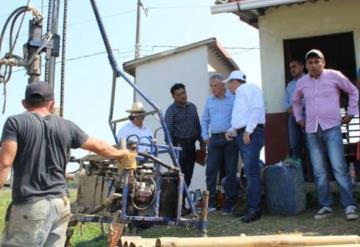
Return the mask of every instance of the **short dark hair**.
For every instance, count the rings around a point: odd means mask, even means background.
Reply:
[[[184,84],[180,83],[177,83],[173,85],[170,89],[171,94],[174,95],[175,91],[179,89],[186,89]]]
[[[303,60],[298,58],[292,58],[291,60],[290,58],[289,64],[293,62],[295,62],[301,65],[304,65],[305,64]]]
[[[27,101],[25,100],[26,103],[28,107],[34,108],[38,108],[42,107],[47,106],[47,104],[51,101],[39,101],[41,102]]]

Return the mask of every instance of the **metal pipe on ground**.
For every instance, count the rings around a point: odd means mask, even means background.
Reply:
[[[160,238],[156,240],[156,247],[215,247],[219,246],[236,247],[252,247],[265,246],[263,247],[272,246],[318,246],[335,245],[358,244],[360,243],[360,237],[355,235],[341,236],[312,236],[290,235],[273,235],[269,236],[254,236],[246,237],[248,236],[232,237],[219,237],[197,238]]]

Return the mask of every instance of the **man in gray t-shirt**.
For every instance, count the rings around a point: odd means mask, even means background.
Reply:
[[[1,245],[6,246],[65,246],[67,224],[70,218],[70,207],[68,199],[68,193],[65,176],[65,168],[70,156],[70,148],[80,148],[91,151],[103,156],[118,159],[123,168],[128,169],[136,168],[135,154],[131,153],[127,150],[119,150],[104,142],[90,137],[86,134],[73,122],[51,115],[54,105],[54,97],[52,88],[46,82],[34,82],[27,86],[23,105],[27,111],[21,114],[9,117],[4,125],[1,139],[0,160],[0,190],[4,185],[12,165],[14,172],[12,195],[12,206],[8,208],[7,218]]]

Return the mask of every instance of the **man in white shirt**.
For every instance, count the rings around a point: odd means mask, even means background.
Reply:
[[[247,211],[241,219],[245,223],[249,223],[258,220],[261,216],[261,207],[260,209],[261,195],[260,162],[260,152],[264,144],[265,107],[262,90],[257,85],[246,83],[246,76],[242,71],[238,70],[232,72],[229,77],[225,82],[229,82],[229,90],[235,94],[235,99],[232,114],[231,127],[225,136],[229,139],[235,138],[239,148],[244,167],[244,171],[247,179],[247,198],[248,202]]]
[[[126,110],[129,114],[130,112],[129,119],[131,121],[118,130],[117,137],[120,143],[124,139],[127,143],[131,142],[138,143],[151,144],[151,140],[154,138],[151,131],[148,127],[144,126],[144,120],[145,116],[144,113],[146,112],[142,103],[140,102],[135,102],[130,110]],[[138,150],[140,152],[151,152],[151,148],[144,145],[139,145]]]

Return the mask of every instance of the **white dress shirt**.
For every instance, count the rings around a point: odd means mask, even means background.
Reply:
[[[147,138],[142,138],[143,137],[149,137],[153,140],[153,136],[152,133],[149,128],[145,127],[147,126],[142,126],[142,128],[140,128],[132,123],[133,122],[129,122],[121,128],[119,130],[117,134],[117,138],[120,143],[120,139],[127,140],[128,137],[132,135],[136,135],[129,138],[129,141],[139,142],[138,141],[137,137],[141,138],[140,142],[148,144],[151,144]],[[140,145],[138,151],[143,152],[148,152],[150,151],[150,147]]]
[[[257,124],[265,124],[265,108],[263,94],[261,89],[257,85],[249,83],[244,83],[237,88],[235,92],[235,99],[232,114],[231,126],[231,130],[238,129],[246,127],[245,131],[251,133],[256,128]]]

